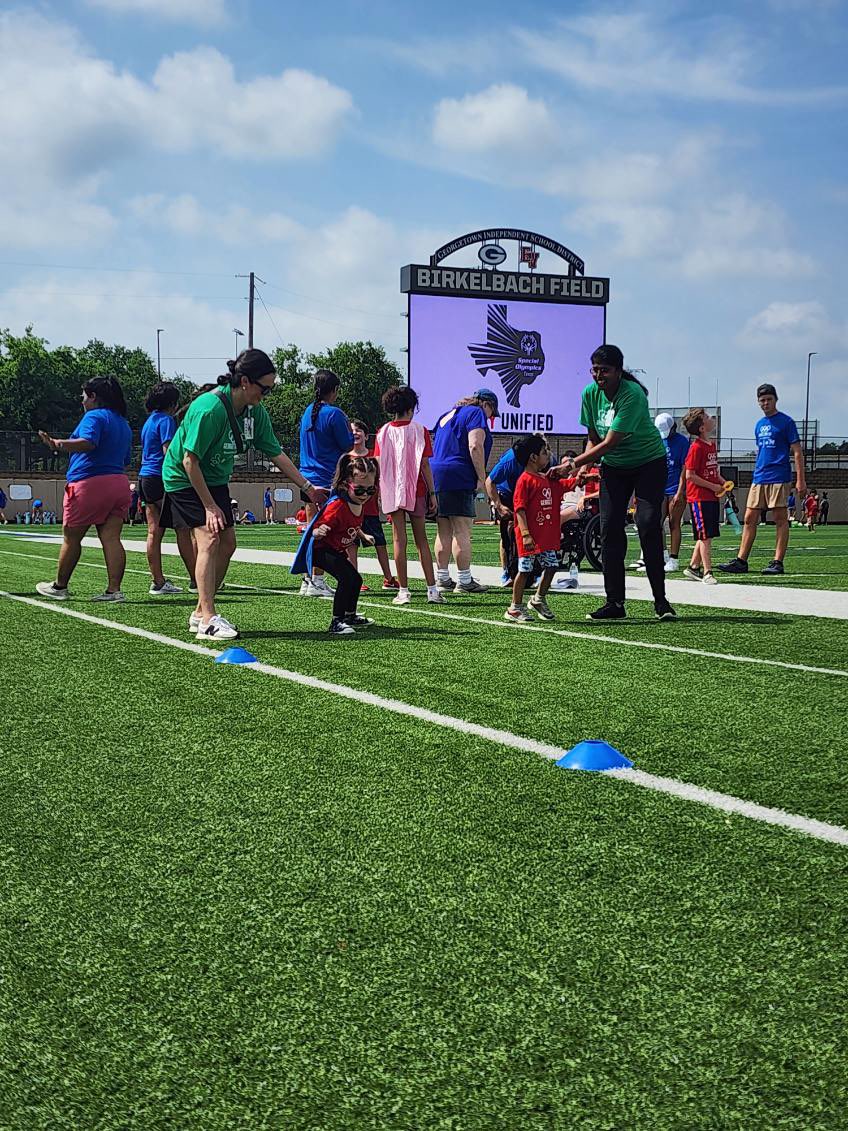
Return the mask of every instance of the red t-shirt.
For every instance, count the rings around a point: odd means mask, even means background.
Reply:
[[[599,495],[600,489],[600,474],[596,466],[586,467],[586,476],[584,484],[585,497],[588,498]]]
[[[432,457],[433,453],[430,431],[425,428],[425,444],[422,459]],[[427,488],[423,475],[420,470],[416,487],[416,496],[421,497],[425,495]],[[389,422],[391,427],[403,427],[407,426],[412,422],[409,420],[398,420]],[[376,440],[373,454],[378,458],[380,453],[378,439]]]
[[[819,501],[817,497],[810,495],[805,501],[804,505],[807,515],[809,515],[817,513],[819,508]]]
[[[374,495],[370,496],[364,504],[362,514],[363,518],[368,516],[379,517],[380,510],[379,507],[379,490]],[[373,450],[367,453],[368,458],[374,458],[377,452]]]
[[[567,488],[566,481],[549,479],[536,473],[524,471],[518,479],[513,496],[513,511],[525,510],[528,529],[538,551],[559,549],[561,542],[560,505]],[[530,556],[525,551],[520,529],[516,522],[515,535],[519,556]]]
[[[335,499],[328,504],[317,525],[326,525],[331,528],[325,537],[317,541],[317,546],[324,546],[345,554],[348,547],[355,542],[361,530],[364,511],[358,515],[354,514],[347,502],[342,499]]]
[[[717,456],[717,448],[715,442],[708,442],[696,437],[691,443],[684,466],[709,482],[723,483],[718,471]],[[696,484],[686,478],[686,498],[689,503],[695,502],[716,501],[717,497],[714,491]]]

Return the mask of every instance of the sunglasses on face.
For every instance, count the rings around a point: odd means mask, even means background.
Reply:
[[[264,384],[260,381],[252,381],[251,383],[257,386],[261,391],[261,397],[265,397],[271,393],[275,387],[274,384],[268,385]]]
[[[355,486],[351,485],[350,490],[352,494],[358,497],[369,497],[375,494],[377,489],[376,486]]]

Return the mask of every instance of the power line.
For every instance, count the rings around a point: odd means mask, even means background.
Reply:
[[[326,306],[350,312],[362,314],[375,317],[396,319],[397,315],[393,314],[371,311],[360,308],[353,308],[336,303],[331,302],[298,292],[293,291],[275,284],[267,283],[267,285],[282,292],[314,302],[321,306]]]
[[[285,343],[275,322],[269,311],[262,295],[261,291],[257,291],[258,296],[269,319],[276,332],[282,346],[285,348],[286,343]]]
[[[0,266],[11,266],[35,269],[61,269],[98,272],[103,271],[126,273],[185,276],[231,278],[236,277],[230,272],[211,272],[160,270],[152,268],[127,268],[108,266],[95,266],[75,264],[30,263],[23,261],[0,261]]]

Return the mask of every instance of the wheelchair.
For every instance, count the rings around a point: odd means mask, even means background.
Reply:
[[[600,536],[600,525],[599,502],[596,496],[584,499],[584,508],[579,518],[562,524],[559,555],[561,563],[560,568],[566,570],[575,565],[579,568],[584,559],[597,571],[602,571],[602,556]]]

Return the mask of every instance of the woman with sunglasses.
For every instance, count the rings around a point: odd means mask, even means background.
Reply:
[[[228,373],[218,377],[219,390],[201,392],[190,404],[166,452],[161,470],[166,493],[161,519],[162,527],[190,528],[196,547],[197,608],[189,620],[189,629],[198,639],[227,640],[238,638],[238,629],[216,611],[214,597],[223,581],[236,545],[229,482],[237,453],[251,446],[268,456],[273,464],[317,504],[326,498],[326,492],[312,487],[283,452],[262,401],[275,387],[276,375],[271,359],[261,350],[249,348],[227,363]]]
[[[582,391],[581,424],[588,428],[589,440],[584,453],[563,463],[563,470],[601,462],[600,508],[602,555],[607,603],[588,615],[588,619],[602,621],[625,618],[625,571],[627,506],[634,491],[637,499],[636,521],[645,569],[651,587],[657,617],[662,620],[676,619],[676,613],[666,598],[662,527],[662,507],[667,478],[667,462],[664,444],[649,411],[647,389],[625,368],[622,351],[615,345],[602,345],[591,354],[592,382]]]

